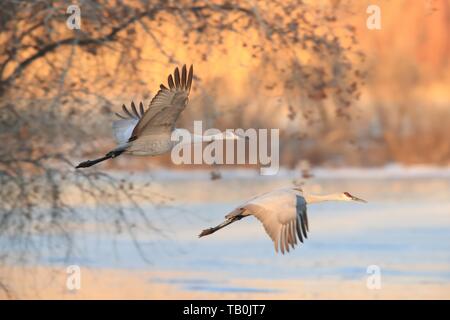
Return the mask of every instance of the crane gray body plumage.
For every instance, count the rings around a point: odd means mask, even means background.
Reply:
[[[276,252],[281,251],[283,254],[293,248],[308,237],[309,228],[308,223],[306,202],[301,191],[290,188],[283,188],[254,197],[241,205],[225,216],[226,221],[218,228],[212,228],[204,230],[200,235],[201,237],[214,232],[233,222],[248,216],[255,216],[263,225],[266,232],[273,241]]]

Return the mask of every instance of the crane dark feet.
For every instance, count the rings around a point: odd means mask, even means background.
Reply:
[[[96,160],[88,160],[83,162],[82,162],[75,167],[75,168],[79,169],[77,168],[84,168],[89,167],[99,162],[95,161]]]
[[[204,230],[199,234],[198,238],[199,236],[199,238],[213,233],[218,229],[216,228],[209,228]]]
[[[92,166],[100,162],[110,159],[114,158],[120,155],[125,151],[123,150],[114,150],[107,153],[104,157],[97,159],[93,160],[89,160],[82,162],[75,167],[77,168],[84,168]]]

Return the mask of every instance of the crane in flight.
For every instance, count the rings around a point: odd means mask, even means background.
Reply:
[[[100,162],[120,156],[121,154],[140,155],[151,155],[151,156],[163,154],[172,150],[176,142],[171,139],[173,133],[176,129],[175,124],[181,113],[187,105],[193,78],[193,66],[191,66],[188,71],[185,64],[181,70],[181,75],[177,66],[173,74],[168,76],[168,87],[162,84],[160,85],[160,89],[151,101],[148,108],[145,112],[142,101],[139,105],[139,112],[133,101],[131,104],[131,112],[124,104],[122,107],[124,114],[115,113],[121,119],[113,122],[113,130],[118,146],[103,157],[93,160],[89,160],[82,162],[75,167],[78,168],[83,168],[92,166]],[[213,135],[203,136],[193,135],[192,143],[203,142],[209,142],[217,140],[236,140],[240,137],[230,132]]]
[[[198,237],[202,237],[213,233],[236,221],[248,216],[255,216],[263,225],[266,232],[274,243],[275,251],[281,250],[282,253],[289,252],[290,248],[294,249],[298,242],[297,239],[301,242],[308,238],[309,228],[307,214],[307,204],[316,203],[326,201],[353,201],[366,202],[366,201],[356,197],[347,192],[324,195],[307,195],[298,187],[278,189],[255,197],[242,204],[225,216],[225,221],[215,227],[209,228],[202,231]]]

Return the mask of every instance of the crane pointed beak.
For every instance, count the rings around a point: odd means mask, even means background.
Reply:
[[[360,198],[358,198],[354,196],[352,196],[351,199],[355,201],[366,203],[367,203],[367,201]]]

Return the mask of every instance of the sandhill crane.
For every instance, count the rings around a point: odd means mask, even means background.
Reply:
[[[124,153],[132,155],[159,155],[168,152],[172,149],[176,142],[171,140],[172,133],[175,131],[175,124],[179,116],[187,105],[193,78],[193,66],[191,66],[187,72],[186,65],[182,67],[181,76],[179,69],[175,68],[174,75],[168,75],[168,88],[161,83],[159,91],[151,101],[148,108],[145,112],[142,101],[139,105],[139,112],[133,101],[131,104],[131,112],[125,105],[121,106],[125,115],[116,113],[120,120],[113,122],[113,129],[118,147],[108,153],[103,157],[93,160],[88,160],[78,164],[77,168],[89,167],[108,159],[114,158]],[[202,136],[193,135],[192,143],[220,140],[237,140],[239,136],[229,132],[214,135]]]
[[[298,187],[280,189],[257,196],[244,203],[225,216],[226,220],[222,223],[216,226],[202,231],[198,237],[202,237],[213,233],[234,222],[251,215],[255,216],[263,225],[266,232],[270,237],[274,243],[276,253],[280,249],[282,253],[289,252],[289,245],[293,250],[297,242],[297,238],[301,242],[306,239],[309,231],[307,212],[307,204],[316,203],[326,201],[354,201],[367,202],[352,195],[347,192],[324,195],[307,195]]]

